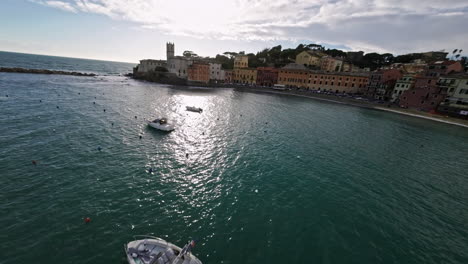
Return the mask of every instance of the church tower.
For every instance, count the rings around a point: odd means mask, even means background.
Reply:
[[[172,43],[168,42],[167,44],[166,42],[166,52],[167,60],[169,60],[169,59],[174,57],[175,51],[175,47],[174,43]]]

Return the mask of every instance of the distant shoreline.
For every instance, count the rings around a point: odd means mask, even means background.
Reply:
[[[76,76],[93,77],[97,76],[96,74],[92,73],[86,73],[78,72],[72,71],[74,72],[64,71],[51,70],[43,69],[35,69],[17,68],[19,67],[12,68],[0,67],[0,72],[15,73],[23,73],[36,74],[57,75],[69,75]]]
[[[434,115],[424,112],[413,110],[400,108],[392,109],[389,107],[378,105],[372,103],[349,98],[330,98],[329,95],[312,94],[300,93],[293,91],[286,92],[271,90],[272,89],[254,88],[251,89],[247,88],[235,88],[236,90],[255,93],[267,93],[272,94],[287,95],[299,97],[312,99],[321,101],[334,103],[359,107],[368,109],[381,111],[414,117],[458,126],[468,128],[468,120],[459,119],[443,116],[438,115]]]

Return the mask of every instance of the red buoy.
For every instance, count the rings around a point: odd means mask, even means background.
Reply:
[[[90,217],[86,217],[85,219],[85,223],[90,223],[91,222],[91,218]]]

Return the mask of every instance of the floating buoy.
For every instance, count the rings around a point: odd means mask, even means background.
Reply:
[[[151,168],[149,168],[148,172],[151,173],[153,173],[153,169]]]
[[[189,156],[188,152],[187,154],[186,152],[186,158],[190,157]]]
[[[268,122],[265,122],[265,124],[268,124]]]
[[[114,123],[112,121],[111,125],[114,126]]]
[[[202,134],[203,135],[205,135],[204,131]]]
[[[142,139],[142,136],[140,134],[139,139]]]
[[[95,102],[92,103],[95,104]]]
[[[99,151],[103,150],[102,149],[100,146],[96,149]]]
[[[106,112],[106,109],[102,110],[105,112]]]
[[[216,119],[219,120],[219,118]]]
[[[268,132],[266,131],[265,129],[264,133]]]
[[[39,101],[42,102],[42,100]]]
[[[90,217],[86,217],[84,220],[85,223],[90,223],[91,222],[91,218]]]
[[[56,106],[57,109],[59,109],[59,106]]]
[[[56,130],[54,128],[53,130],[54,134]]]
[[[37,162],[34,160],[32,160],[32,164],[35,165],[37,165]]]
[[[135,116],[135,119],[137,119],[137,116]]]
[[[6,95],[6,97],[9,97],[9,95]]]

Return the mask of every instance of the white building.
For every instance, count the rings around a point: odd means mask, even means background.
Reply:
[[[221,64],[217,63],[209,63],[210,67],[210,80],[219,81],[224,81],[225,77],[225,71],[222,69]]]
[[[193,60],[190,58],[185,57],[181,56],[175,56],[175,47],[174,43],[167,43],[166,46],[167,64],[167,68],[169,72],[175,74],[177,77],[187,79],[188,77],[188,67],[193,64]]]
[[[396,82],[394,89],[391,96],[391,102],[395,102],[395,101],[399,100],[400,95],[405,91],[411,89],[413,86],[415,81],[414,79],[414,75],[412,74],[406,74]]]
[[[194,61],[189,58],[188,58],[180,56],[175,56],[177,57],[170,58],[168,61],[168,67],[167,67],[169,72],[175,74],[177,77],[186,79],[188,76],[188,68],[193,62]]]
[[[138,66],[137,72],[144,73],[151,71],[153,71],[157,68],[155,67],[161,67],[166,68],[167,64],[166,61],[162,60],[158,60],[147,59],[143,60],[140,60],[140,64]]]

